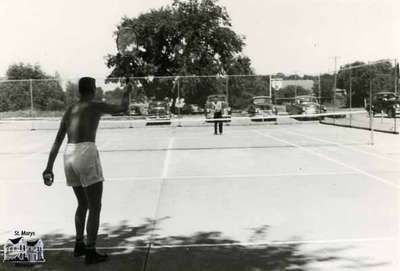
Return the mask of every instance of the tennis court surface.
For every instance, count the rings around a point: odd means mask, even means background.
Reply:
[[[370,131],[321,124],[317,121],[289,121],[281,124],[234,125],[224,126],[224,135],[214,135],[212,124],[178,127],[181,125],[131,128],[99,129],[97,141],[105,177],[100,233],[98,246],[112,255],[110,261],[87,270],[240,270],[399,270],[399,204],[400,172],[400,140],[397,134],[374,133],[372,146]],[[0,154],[1,205],[0,236],[3,243],[16,230],[32,231],[44,241],[46,262],[42,266],[42,270],[80,270],[84,265],[83,260],[73,258],[75,198],[71,188],[66,187],[61,152],[55,164],[55,183],[50,187],[44,186],[41,177],[56,130],[52,129],[4,129],[0,128],[1,149]],[[0,270],[13,270],[12,266],[0,265]]]

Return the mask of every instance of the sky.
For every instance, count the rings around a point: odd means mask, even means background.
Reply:
[[[256,73],[265,75],[278,72],[304,74],[315,74],[334,70],[335,56],[339,65],[357,60],[370,61],[387,58],[400,58],[400,0],[219,0],[220,4],[226,7],[231,17],[234,31],[245,37],[246,46],[243,51],[251,60]],[[4,76],[9,64],[21,62],[34,64],[38,63],[46,73],[54,75],[56,71],[64,78],[77,78],[81,76],[106,77],[110,71],[106,66],[104,57],[108,54],[116,52],[113,32],[123,16],[134,17],[151,9],[170,4],[172,0],[51,0],[0,0],[0,32],[2,36],[0,51],[0,77]]]

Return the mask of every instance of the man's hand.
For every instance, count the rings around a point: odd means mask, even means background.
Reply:
[[[51,186],[54,180],[54,175],[51,169],[45,169],[42,174],[43,180],[44,180],[44,184],[48,186]]]

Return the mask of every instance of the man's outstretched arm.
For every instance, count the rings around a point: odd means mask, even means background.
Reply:
[[[120,113],[125,112],[129,110],[129,100],[130,94],[132,90],[132,85],[128,82],[126,91],[123,94],[120,104],[99,103],[95,103],[96,112],[97,111],[101,114],[109,114]]]
[[[46,174],[50,174],[53,179],[53,166],[61,145],[65,137],[67,130],[67,122],[66,120],[69,113],[69,109],[64,115],[61,121],[60,126],[58,131],[54,142],[50,152],[48,160],[47,165],[43,173],[43,177],[46,184],[46,180],[45,176]]]

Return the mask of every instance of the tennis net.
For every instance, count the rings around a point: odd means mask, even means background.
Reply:
[[[126,116],[116,117],[106,116],[102,118],[99,125],[99,129],[119,129],[142,128],[175,128],[198,127],[211,127],[216,122],[222,122],[227,126],[259,126],[268,127],[272,125],[289,125],[328,124],[335,123],[340,124],[361,123],[359,122],[370,124],[368,113],[361,110],[359,111],[348,111],[312,114],[294,114],[290,115],[284,114],[263,114],[248,116],[242,114],[235,116],[216,119],[197,115],[176,117],[155,117],[151,116],[147,117],[134,117]],[[10,118],[0,120],[0,130],[58,130],[61,118],[55,117],[53,118]]]

